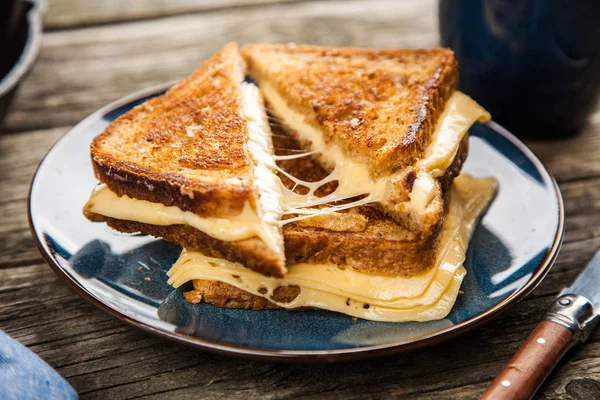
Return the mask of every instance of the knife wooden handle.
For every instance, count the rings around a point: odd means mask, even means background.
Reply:
[[[530,399],[550,373],[554,367],[566,352],[577,343],[585,341],[599,320],[600,316],[595,310],[591,302],[584,296],[567,293],[557,298],[546,314],[543,321],[538,325],[518,351],[495,379],[480,399],[485,400],[509,399],[513,400]]]
[[[573,334],[568,328],[550,321],[544,320],[535,329],[518,351],[495,379],[480,400],[530,399],[552,370],[561,357],[566,353],[573,343]]]

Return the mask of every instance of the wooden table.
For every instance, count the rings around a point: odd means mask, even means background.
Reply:
[[[283,365],[247,361],[200,352],[150,336],[114,319],[78,297],[46,264],[36,249],[27,224],[26,205],[28,186],[36,166],[51,145],[81,119],[102,106],[130,92],[182,77],[227,42],[300,42],[329,45],[389,46],[402,47],[430,46],[438,43],[435,0],[376,1],[186,0],[87,1],[81,0],[50,0],[40,58],[21,87],[0,141],[0,328],[33,350],[63,375],[84,398],[151,398],[347,398],[473,399],[480,394],[536,324],[561,287],[573,280],[600,244],[600,111],[593,115],[587,129],[576,138],[562,141],[528,143],[557,179],[564,195],[567,219],[565,241],[555,267],[538,289],[502,317],[464,336],[422,351],[372,361],[332,365]],[[585,344],[569,354],[542,388],[538,398],[594,399],[600,395],[600,329]]]

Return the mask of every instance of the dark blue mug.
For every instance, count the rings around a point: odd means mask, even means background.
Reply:
[[[0,133],[2,129],[2,122],[14,97],[19,84],[31,68],[36,59],[41,42],[42,28],[42,18],[45,11],[45,0],[0,0]]]
[[[600,0],[440,0],[439,19],[442,46],[453,48],[460,67],[460,90],[470,95],[488,109],[496,121],[523,137],[546,138],[564,136],[577,132],[584,126],[587,117],[596,106],[600,87]]]

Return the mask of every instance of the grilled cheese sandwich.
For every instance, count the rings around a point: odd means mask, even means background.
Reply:
[[[489,114],[466,95],[455,91],[456,63],[448,50],[365,50],[261,45],[244,50],[251,76],[260,86],[244,82],[244,62],[231,44],[163,96],[149,100],[114,121],[92,144],[92,161],[101,185],[95,189],[83,211],[93,221],[103,221],[123,232],[144,232],[180,244],[185,250],[169,272],[169,281],[175,288],[193,280],[195,289],[188,297],[227,307],[320,308],[378,321],[421,321],[443,318],[451,310],[466,272],[462,264],[474,222],[487,206],[495,189],[494,180],[458,177],[468,150],[468,130],[473,123],[489,119]],[[291,134],[303,145],[303,150],[287,145],[274,146],[273,142]],[[263,62],[275,54],[282,65],[270,70]],[[269,126],[263,96],[275,121]],[[274,147],[289,149],[293,154],[274,154]],[[270,134],[277,125],[284,125],[285,134]]]
[[[331,264],[313,264],[303,263],[291,266],[287,275],[280,279],[266,277],[250,270],[240,264],[221,259],[207,257],[201,253],[185,251],[169,272],[169,281],[175,288],[191,280],[219,281],[264,298],[282,308],[311,307],[335,311],[366,319],[391,322],[410,321],[420,321],[444,318],[450,310],[458,293],[458,289],[466,272],[462,266],[470,237],[476,221],[489,203],[495,192],[495,181],[490,178],[483,179],[462,175],[456,179],[450,195],[451,199],[438,255],[433,267],[416,276],[398,276],[366,274]],[[277,288],[294,286],[300,289],[296,297],[291,301],[281,302],[274,298]]]
[[[221,241],[218,252],[239,261],[248,259],[249,265],[262,273],[280,276],[286,272],[281,225],[280,188],[276,174],[270,131],[261,95],[255,85],[244,81],[245,66],[236,44],[230,44],[206,62],[187,78],[162,95],[151,99],[127,112],[111,123],[104,132],[95,138],[91,146],[95,174],[103,185],[94,191],[83,212],[93,221],[106,221],[117,229],[128,231],[133,222],[142,222],[155,232],[157,226],[166,227],[171,231],[173,226],[192,227],[198,230],[193,239],[198,247],[214,247],[215,239]],[[181,232],[170,236],[186,240]]]
[[[275,250],[278,246],[279,234],[272,226],[279,223],[281,214],[305,213],[305,218],[317,216],[341,209],[383,200],[392,177],[386,176],[376,179],[372,178],[367,167],[348,159],[335,144],[325,144],[319,134],[299,116],[292,118],[294,125],[299,131],[310,132],[312,151],[329,155],[335,164],[335,169],[325,180],[310,182],[291,176],[296,183],[309,188],[312,193],[327,182],[338,181],[337,190],[325,197],[312,196],[313,202],[304,195],[297,194],[287,189],[273,173],[273,168],[289,176],[286,171],[276,166],[274,160],[279,159],[266,151],[268,139],[263,135],[267,130],[257,108],[255,87],[245,83],[245,91],[249,98],[244,103],[249,120],[250,147],[255,158],[262,160],[255,169],[256,185],[264,191],[260,197],[266,218],[260,218],[247,204],[241,214],[224,218],[204,218],[192,213],[181,210],[174,206],[167,207],[162,204],[133,199],[126,196],[119,197],[104,186],[94,192],[87,207],[88,211],[105,216],[149,224],[162,225],[185,224],[193,227],[219,240],[234,241],[257,236]],[[433,197],[434,183],[432,178],[441,176],[454,160],[460,144],[472,124],[479,119],[489,119],[489,114],[467,96],[457,91],[449,100],[434,133],[431,145],[427,148],[425,157],[417,163],[418,172],[410,196],[410,205],[423,212]],[[359,195],[368,195],[367,200],[363,199],[342,206],[327,208],[308,208],[313,206],[353,198]],[[269,90],[262,89],[266,97],[270,99]],[[289,223],[295,220],[290,218],[280,222]]]
[[[446,49],[369,49],[257,44],[244,47],[242,52],[248,64],[250,77],[258,83],[273,117],[301,142],[338,180],[338,189],[329,198],[347,200],[359,195],[363,197],[343,206],[373,204],[412,231],[425,235],[435,235],[444,207],[444,190],[439,181],[452,161],[469,127],[476,121],[489,120],[489,114],[472,100],[463,94],[455,91],[457,80],[457,65],[452,52]],[[331,212],[341,208],[332,207]],[[301,197],[295,203],[302,203]]]

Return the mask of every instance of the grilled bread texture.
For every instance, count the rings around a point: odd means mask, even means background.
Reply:
[[[429,267],[437,255],[439,236],[443,227],[443,212],[434,225],[435,232],[429,236],[418,235],[403,227],[380,211],[370,206],[362,206],[341,212],[298,221],[284,225],[283,230],[287,265],[303,262],[314,263],[331,263],[367,273],[398,275],[413,275]],[[231,242],[219,241],[187,225],[158,226],[97,216],[95,217],[117,230],[130,233],[143,232],[180,245],[189,250],[202,252],[210,256],[238,262],[264,275],[282,277],[279,270],[264,267],[270,253],[262,241],[256,238]],[[285,171],[306,181],[318,181],[328,174],[312,157],[277,162]],[[274,126],[273,141],[277,153],[283,155],[292,154],[300,148],[297,142]],[[442,180],[446,186],[459,174],[467,154],[466,140],[460,147],[458,155]],[[322,189],[321,195],[325,195],[334,190],[335,184],[331,183]],[[293,182],[281,175],[282,181],[287,188],[293,188]]]
[[[371,49],[258,44],[246,46],[242,51],[248,65],[249,74],[261,87],[268,103],[273,100],[272,90],[296,114],[321,135],[325,144],[337,146],[346,157],[365,166],[374,179],[389,179],[390,187],[385,197],[376,203],[379,208],[411,231],[424,236],[435,235],[438,221],[444,212],[444,188],[438,179],[433,190],[433,195],[425,210],[417,210],[410,203],[410,195],[418,172],[414,165],[423,157],[435,131],[435,127],[447,101],[455,90],[458,80],[457,63],[451,50],[439,48],[431,49]],[[270,111],[277,120],[307,148],[311,143],[299,131],[289,116],[278,114],[277,107],[271,106]],[[328,149],[316,154],[317,160],[326,168],[333,169],[332,151]]]
[[[183,294],[189,303],[195,304],[205,302],[220,308],[239,308],[259,310],[272,309],[280,308],[275,304],[262,297],[250,293],[225,283],[217,281],[201,280],[194,280],[193,285],[194,289]],[[292,301],[298,295],[300,288],[296,286],[279,287],[274,294],[277,301],[284,302]]]
[[[163,226],[146,224],[135,221],[121,220],[97,215],[97,222],[105,222],[112,228],[123,233],[134,233],[141,232],[179,245],[188,249],[200,251],[208,255],[236,262],[242,263],[249,268],[266,276],[284,277],[286,270],[281,267],[281,258],[279,254],[272,251],[263,241],[256,237],[235,241],[224,241],[216,239],[188,225],[169,225]]]
[[[244,109],[242,92],[245,78],[245,64],[236,44],[229,44],[186,78],[162,95],[148,100],[116,119],[91,143],[91,158],[96,177],[117,195],[176,207],[202,217],[225,218],[240,214],[247,203],[260,217],[264,211],[260,207],[261,190],[256,183],[254,172],[258,163],[248,145],[250,133]],[[233,261],[239,261],[266,275],[281,276],[286,272],[282,239],[278,248],[272,248],[258,238],[227,242],[218,240],[186,225],[157,226],[105,217],[91,212],[86,207],[84,212],[91,221],[105,221],[114,229],[125,232],[144,232],[188,247],[218,254]],[[278,224],[274,229],[281,232]]]
[[[355,160],[368,166],[373,176],[387,175],[414,164],[422,155],[430,141],[437,120],[458,82],[458,72],[457,63],[451,50],[439,48],[429,49],[375,49],[320,47],[316,46],[255,44],[243,48],[242,53],[248,65],[248,75],[261,85],[267,83],[274,87],[292,109],[305,116],[310,124],[322,132],[326,141],[336,143],[347,154]]]
[[[247,201],[254,207],[257,197],[256,190],[253,185],[253,167],[255,162],[251,157],[247,148],[248,132],[246,121],[240,113],[241,105],[241,85],[244,80],[245,65],[235,44],[229,44],[186,78],[162,95],[148,100],[116,119],[98,136],[92,141],[91,156],[96,177],[119,196],[126,195],[133,198],[177,207],[204,217],[225,217],[240,213]]]

